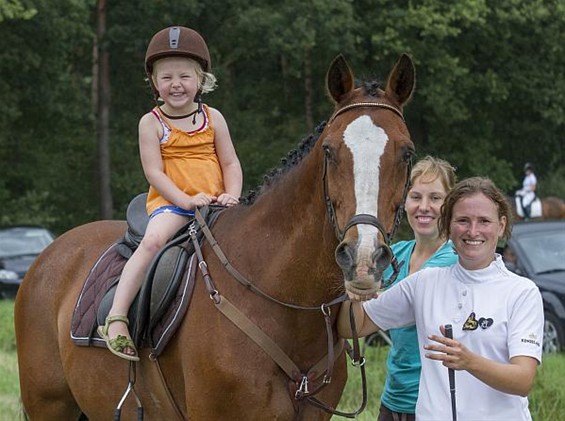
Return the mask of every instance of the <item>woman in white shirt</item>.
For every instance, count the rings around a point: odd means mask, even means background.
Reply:
[[[507,270],[500,256],[495,251],[499,238],[509,238],[511,229],[511,209],[502,192],[488,178],[474,177],[459,182],[445,199],[439,222],[440,233],[453,242],[459,260],[454,266],[426,268],[408,277],[379,296],[360,295],[355,285],[346,285],[351,300],[343,304],[338,319],[338,332],[344,337],[352,337],[348,308],[352,306],[359,335],[364,336],[376,331],[416,324],[422,365],[419,393],[416,409],[416,420],[452,420],[451,403],[447,368],[455,370],[458,421],[484,420],[531,420],[527,397],[533,385],[537,367],[541,362],[543,331],[543,304],[538,288],[534,283]],[[445,338],[445,324],[453,325],[453,339]]]

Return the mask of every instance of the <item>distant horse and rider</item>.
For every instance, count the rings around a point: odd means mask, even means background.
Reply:
[[[106,266],[95,264],[129,232],[125,221],[97,221],[73,229],[57,238],[37,259],[22,284],[15,305],[15,324],[22,405],[31,420],[109,420],[119,404],[128,418],[142,407],[148,419],[328,420],[335,411],[347,379],[345,340],[338,338],[335,323],[345,287],[368,294],[378,291],[384,269],[395,263],[389,244],[401,220],[414,146],[403,117],[403,106],[412,98],[416,72],[411,58],[403,54],[390,72],[384,87],[372,80],[356,84],[353,73],[344,58],[339,55],[328,68],[325,86],[336,107],[327,122],[290,154],[255,195],[250,195],[238,205],[221,211],[213,223],[200,218],[187,232],[196,252],[188,261],[195,275],[190,299],[173,291],[183,310],[172,316],[175,326],[164,348],[150,340],[138,346],[140,362],[128,362],[113,355],[104,347],[76,346],[75,313],[87,303],[83,315],[97,311],[94,291],[84,286],[91,275]],[[97,343],[95,320],[88,330],[94,336],[86,341]],[[200,246],[195,239],[195,231],[203,233]],[[133,385],[135,399],[125,399]],[[161,322],[150,321],[156,329]]]
[[[524,220],[540,218],[545,219],[560,219],[565,218],[565,201],[555,196],[550,196],[543,198],[538,197],[537,192],[537,179],[534,173],[533,165],[527,162],[524,166],[524,171],[525,175],[523,181],[522,188],[515,193],[514,200],[510,200],[513,205],[514,216],[516,220]]]

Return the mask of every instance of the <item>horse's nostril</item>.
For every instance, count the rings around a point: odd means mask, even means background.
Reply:
[[[377,269],[378,270],[383,271],[390,264],[392,257],[392,253],[389,247],[384,245],[375,249],[373,256],[373,260]]]
[[[354,262],[353,249],[345,242],[341,242],[336,249],[335,253],[336,261],[342,269],[349,269],[353,266]]]

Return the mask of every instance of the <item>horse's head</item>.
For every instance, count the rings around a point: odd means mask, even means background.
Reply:
[[[389,265],[393,257],[388,245],[392,234],[400,221],[400,212],[407,187],[411,159],[414,153],[414,146],[402,114],[402,108],[410,99],[415,85],[415,71],[413,63],[409,56],[403,54],[390,73],[384,90],[372,83],[355,88],[352,71],[342,56],[338,56],[332,63],[327,73],[327,89],[337,106],[323,133],[324,167],[324,186],[327,211],[340,242],[335,252],[336,260],[344,273],[346,290],[363,295],[373,294],[379,288],[383,272]]]

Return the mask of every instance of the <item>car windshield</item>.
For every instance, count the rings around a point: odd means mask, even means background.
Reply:
[[[17,228],[17,229],[0,230],[0,257],[10,257],[24,255],[31,255],[38,254],[50,244],[53,240],[52,235],[47,231],[43,229],[33,228]]]
[[[565,271],[565,235],[561,232],[544,232],[535,233],[524,237],[521,242],[521,246],[526,253],[531,264],[535,274],[549,273],[559,271]]]

